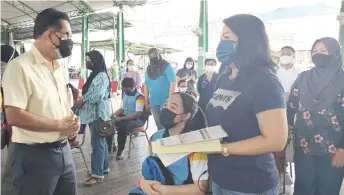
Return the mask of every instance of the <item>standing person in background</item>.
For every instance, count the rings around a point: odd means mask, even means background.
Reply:
[[[72,113],[71,91],[67,89],[68,80],[68,76],[57,60],[70,56],[72,54],[73,42],[70,38],[72,34],[68,15],[53,8],[49,8],[44,10],[37,15],[34,23],[33,34],[35,41],[31,50],[11,61],[6,68],[2,81],[4,92],[4,100],[7,122],[12,128],[13,155],[12,166],[13,185],[20,195],[77,195],[77,189],[76,174],[71,149],[67,139],[74,137],[78,134],[80,126],[79,118]]]
[[[312,61],[315,66],[310,70],[305,71],[299,75],[292,87],[288,103],[288,118],[293,119],[296,114],[296,120],[290,120],[289,125],[294,127],[292,131],[295,137],[295,153],[294,157],[295,167],[295,176],[294,195],[339,195],[344,175],[344,78],[344,74],[340,44],[335,38],[325,37],[315,41],[311,49]]]
[[[80,113],[81,124],[88,125],[91,133],[91,144],[92,148],[91,161],[91,167],[92,173],[91,177],[82,184],[87,187],[93,186],[98,184],[102,182],[105,174],[109,173],[108,162],[108,146],[105,137],[101,137],[99,134],[97,124],[93,123],[100,118],[101,120],[106,121],[111,120],[110,95],[110,80],[106,72],[106,67],[104,58],[100,52],[96,50],[92,50],[86,54],[86,65],[87,69],[91,70],[92,72],[88,78],[82,90],[82,95],[76,103],[81,106],[79,113]]]
[[[215,59],[206,59],[205,62],[205,73],[200,76],[198,80],[197,87],[197,88],[199,95],[199,99],[198,103],[203,112],[205,112],[205,109],[207,105],[212,97],[214,92],[216,83],[218,78],[218,74],[216,72],[216,65],[217,63]]]
[[[294,66],[295,54],[295,49],[290,46],[286,46],[281,48],[280,53],[279,63],[280,67],[277,71],[277,75],[283,87],[286,94],[286,100],[288,100],[290,92],[291,87],[294,82],[298,76],[301,72],[302,71],[298,68]]]
[[[4,168],[2,169],[3,175],[1,182],[1,194],[11,195],[15,195],[15,191],[12,184],[12,157],[13,147],[11,142],[11,138],[12,132],[11,128],[7,123],[6,119],[5,112],[3,109],[3,105],[1,102],[1,125],[2,131],[6,131],[6,134],[9,136],[6,138],[10,140],[3,140],[3,137],[1,137],[1,141],[3,142],[4,141],[8,142],[7,145],[7,156]],[[1,45],[1,80],[7,64],[13,59],[17,57],[18,57],[18,52],[12,47],[8,45]],[[1,100],[3,97],[3,90],[1,86]],[[6,144],[1,142],[1,145]],[[4,135],[2,133],[1,136],[3,136]]]
[[[156,48],[153,48],[148,51],[148,53],[150,60],[150,64],[147,68],[145,75],[145,86],[144,90],[145,104],[145,108],[150,110],[153,115],[156,124],[158,129],[159,130],[164,128],[160,122],[160,111],[164,105],[169,96],[175,92],[176,88],[176,77],[175,72],[173,68],[167,61],[163,59],[161,55]]]
[[[177,82],[181,79],[186,80],[188,89],[186,90],[195,92],[195,85],[197,82],[197,73],[195,69],[195,64],[194,60],[190,57],[188,57],[185,61],[183,68],[178,70],[176,76],[177,74]]]
[[[277,71],[277,76],[279,79],[284,89],[286,102],[287,100],[288,102],[291,87],[294,82],[298,76],[301,72],[302,71],[294,66],[295,54],[295,49],[290,46],[283,46],[280,51],[279,64],[280,66]],[[284,179],[286,185],[292,185],[293,181],[290,175],[286,172],[284,178],[282,176],[284,175],[282,171],[284,170],[284,168],[280,166],[284,166],[282,162],[285,160],[286,156],[286,151],[284,150],[281,152],[274,153],[274,154],[276,165],[280,173],[281,182],[282,184]]]
[[[130,60],[132,59],[128,60],[126,64],[127,66],[128,71],[122,75],[122,79],[127,78],[133,78],[136,84],[136,89],[140,91],[142,86],[142,81],[141,76],[137,69],[137,65],[136,67],[134,60]]]

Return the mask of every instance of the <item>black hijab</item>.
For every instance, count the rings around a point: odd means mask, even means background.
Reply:
[[[90,69],[92,72],[88,78],[82,90],[82,95],[86,94],[93,80],[98,74],[98,73],[105,72],[107,76],[107,70],[104,58],[102,54],[98,51],[97,50],[93,50],[85,54],[90,58],[93,65],[92,69]]]
[[[169,63],[161,57],[161,56],[156,48],[151,48],[148,52],[149,60],[150,58],[150,63],[148,67],[147,68],[147,73],[149,78],[153,80],[155,80],[161,76],[164,72],[166,68]]]
[[[321,68],[315,67],[310,70],[304,72],[300,78],[300,102],[307,110],[312,111],[317,111],[321,110],[325,108],[333,102],[336,97],[341,91],[344,87],[344,73],[342,63],[342,57],[340,51],[340,45],[338,41],[333,38],[325,37],[320,39],[316,40],[312,47],[312,50],[317,43],[321,42],[325,44],[327,48],[329,56],[333,56],[331,62],[325,67]]]

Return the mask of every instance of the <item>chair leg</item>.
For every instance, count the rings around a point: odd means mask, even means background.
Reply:
[[[91,173],[88,167],[84,153],[82,148],[80,147],[79,149],[83,160],[88,174],[92,174]]]
[[[128,157],[129,160],[131,153],[132,137],[132,134],[130,134],[129,146]]]
[[[147,140],[148,143],[149,141],[149,139],[146,131],[144,132]]]
[[[293,179],[293,168],[292,167],[293,165],[291,161],[289,164],[290,174],[290,175]]]

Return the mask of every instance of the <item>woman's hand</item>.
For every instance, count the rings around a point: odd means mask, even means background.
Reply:
[[[344,167],[344,149],[339,148],[335,153],[332,158],[332,166],[336,168],[339,168]]]
[[[143,178],[141,178],[140,183],[140,187],[143,191],[144,192],[149,195],[160,195],[160,193],[155,190],[154,191],[153,185],[160,184],[160,182],[151,180],[147,180]]]

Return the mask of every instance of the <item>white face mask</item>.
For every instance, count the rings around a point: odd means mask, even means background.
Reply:
[[[286,56],[282,56],[279,58],[280,64],[287,65],[292,63],[293,59],[293,58],[294,57],[290,56],[284,55]]]
[[[187,87],[179,87],[179,92],[185,93],[187,91]]]
[[[194,66],[191,64],[186,64],[186,68],[189,69],[190,69]]]
[[[215,66],[211,66],[207,65],[209,66],[206,65],[205,67],[205,71],[208,72],[215,72],[216,67]]]
[[[136,71],[136,66],[128,66],[128,70],[131,71]]]

